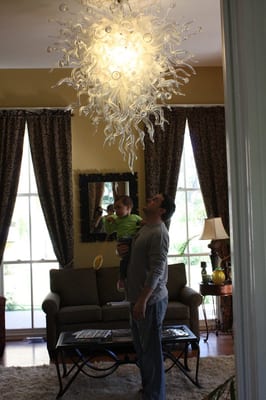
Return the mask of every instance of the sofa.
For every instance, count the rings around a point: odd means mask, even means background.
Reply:
[[[89,328],[94,329],[110,329],[129,328],[129,304],[124,299],[124,294],[117,291],[116,284],[119,274],[119,267],[105,267],[98,270],[91,268],[55,269],[50,270],[50,291],[45,298],[42,304],[42,308],[46,315],[46,333],[47,347],[50,357],[53,358],[53,354],[60,332],[65,331],[76,331]],[[195,335],[199,336],[199,325],[198,308],[202,302],[202,296],[187,285],[185,265],[182,263],[169,265],[168,282],[169,301],[164,324],[185,324],[193,331]]]

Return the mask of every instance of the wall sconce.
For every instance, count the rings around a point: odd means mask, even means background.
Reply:
[[[215,269],[218,265],[219,253],[220,244],[219,240],[229,239],[229,237],[224,228],[222,221],[220,217],[215,217],[217,218],[207,218],[205,219],[203,231],[199,239],[202,240],[211,240],[210,244],[207,246],[211,249],[210,260],[211,258],[212,269],[215,270]]]

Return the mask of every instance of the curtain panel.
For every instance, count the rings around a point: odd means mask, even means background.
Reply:
[[[27,112],[27,120],[30,145],[35,175],[42,208],[55,253],[61,267],[65,268],[73,266],[74,239],[73,236],[73,206],[72,183],[72,156],[71,133],[71,117],[70,112],[66,112],[62,110],[49,110],[45,109],[40,112]]]
[[[25,114],[23,111],[11,110],[0,111],[0,264],[2,261],[3,255],[8,235],[9,227],[11,223],[17,192],[20,173],[21,164],[23,149],[23,144],[25,128]]]
[[[174,199],[176,194],[178,177],[179,173],[184,140],[186,117],[186,109],[182,107],[170,109],[164,109],[164,116],[167,121],[164,125],[164,130],[162,130],[160,126],[154,126],[154,142],[151,141],[148,135],[145,135],[145,152],[144,150],[145,166],[146,196],[148,199],[157,193],[166,193]]]
[[[219,106],[217,107],[195,107],[188,109],[188,121],[189,129],[193,151],[201,189],[208,218],[221,216],[226,231],[229,232],[229,216],[228,193],[227,168],[226,143],[225,126],[225,116],[224,107]]]
[[[165,117],[168,122],[163,130],[158,126],[154,126],[155,132],[153,144],[150,140],[147,134],[145,138],[145,168],[146,194],[147,198],[159,192],[164,192],[175,198],[181,159],[183,148],[186,118],[188,122],[193,151],[201,189],[206,210],[207,216],[212,217],[220,216],[228,233],[229,231],[229,215],[226,148],[225,119],[224,107],[220,106],[203,107],[177,107],[165,110]],[[224,243],[227,247],[229,243]]]

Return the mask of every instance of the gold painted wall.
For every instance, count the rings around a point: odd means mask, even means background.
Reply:
[[[129,168],[116,147],[103,146],[104,135],[101,128],[96,135],[95,128],[90,123],[88,118],[78,115],[77,110],[72,117],[73,180],[74,208],[75,266],[84,267],[91,266],[93,258],[98,254],[104,254],[104,266],[117,265],[119,261],[115,253],[115,243],[108,242],[104,243],[81,243],[79,237],[79,203],[77,181],[77,173],[82,172],[129,172]],[[58,80],[68,75],[68,71],[58,69],[51,71],[46,69],[26,70],[0,70],[0,108],[43,107],[64,107],[75,101],[75,92],[65,85],[58,88],[52,88]],[[222,67],[202,67],[197,69],[197,75],[192,77],[189,84],[184,87],[185,96],[180,96],[172,100],[173,104],[224,104],[223,81]],[[142,149],[140,150],[134,169],[138,173],[139,181],[139,208],[142,209],[145,199],[144,165]]]

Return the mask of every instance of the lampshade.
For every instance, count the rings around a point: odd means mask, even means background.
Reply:
[[[203,231],[199,239],[202,240],[215,240],[228,239],[229,237],[224,228],[222,221],[220,217],[215,217],[217,218],[207,218],[205,219]]]

